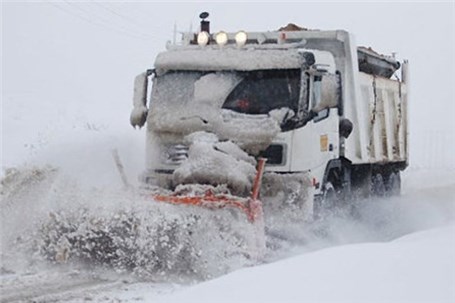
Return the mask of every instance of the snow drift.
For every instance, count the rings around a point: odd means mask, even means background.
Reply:
[[[2,182],[2,258],[14,268],[13,260],[18,253],[28,255],[25,262],[29,264],[46,259],[54,263],[83,263],[101,267],[111,268],[118,272],[133,272],[138,276],[164,280],[206,279],[234,270],[250,263],[248,251],[254,240],[247,237],[253,234],[252,228],[245,215],[226,208],[215,212],[205,208],[155,202],[151,198],[135,192],[108,190],[99,188],[83,189],[75,180],[62,174],[55,168],[26,168],[8,171]],[[28,214],[26,222],[23,214]]]
[[[446,239],[452,238],[455,231],[455,225],[451,225],[408,235],[388,243],[366,243],[329,248],[250,269],[243,269],[225,276],[161,298],[160,302],[333,302],[452,302],[455,298],[455,291],[453,287],[455,280],[455,264],[452,259],[455,254],[455,245]]]

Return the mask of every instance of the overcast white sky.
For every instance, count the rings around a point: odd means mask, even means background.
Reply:
[[[317,29],[345,29],[354,33],[359,45],[371,46],[378,51],[389,54],[395,51],[400,59],[409,58],[411,69],[410,117],[414,142],[419,141],[419,133],[434,130],[455,133],[455,90],[454,86],[455,62],[455,2],[350,3],[260,2],[224,2],[220,3],[162,2],[80,2],[70,1],[48,2],[44,1],[34,2],[2,1],[2,102],[24,102],[24,111],[31,102],[54,102],[63,108],[66,103],[88,109],[93,108],[93,117],[109,116],[116,117],[128,128],[128,118],[131,107],[132,85],[135,75],[152,66],[157,53],[164,50],[165,42],[172,39],[174,24],[182,31],[192,26],[194,31],[198,26],[198,16],[201,11],[209,11],[212,31],[236,31],[241,29],[254,31],[273,30],[292,22],[305,27]],[[8,125],[3,125],[3,132],[8,132]],[[8,111],[2,111],[2,116],[8,115]]]

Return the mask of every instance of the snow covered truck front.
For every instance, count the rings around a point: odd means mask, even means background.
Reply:
[[[251,33],[239,32],[235,34],[221,32],[205,41],[206,32],[201,32],[196,39],[190,40],[185,36],[186,45],[174,45],[156,57],[154,72],[140,74],[136,80],[134,109],[131,118],[132,125],[142,126],[147,120],[147,169],[143,179],[147,182],[154,182],[165,187],[173,187],[185,179],[182,175],[188,174],[188,166],[183,173],[181,167],[187,160],[189,146],[194,138],[194,133],[205,132],[215,135],[216,139],[206,137],[202,139],[233,142],[250,156],[268,158],[266,171],[292,172],[291,161],[299,161],[300,155],[293,155],[292,143],[296,130],[300,129],[319,112],[338,105],[339,89],[334,59],[330,52],[303,48],[304,38],[292,38],[293,32],[286,33],[291,36],[288,40],[285,32]],[[235,165],[221,168],[220,172],[226,175],[236,175],[243,170]],[[146,109],[147,75],[153,79],[149,109]],[[212,180],[199,180],[206,183]],[[236,188],[237,193],[243,190]]]

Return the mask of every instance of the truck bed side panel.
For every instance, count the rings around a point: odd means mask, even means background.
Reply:
[[[407,96],[406,85],[402,82],[359,72],[360,93],[359,97],[361,102],[366,102],[368,106],[362,108],[365,112],[360,115],[367,120],[367,129],[363,130],[367,132],[368,139],[367,144],[368,155],[359,161],[353,161],[354,164],[371,163],[402,162],[407,161],[407,121],[406,117],[407,107]],[[349,158],[349,152],[346,156]]]

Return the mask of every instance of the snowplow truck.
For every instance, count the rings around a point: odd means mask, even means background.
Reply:
[[[202,14],[200,33],[184,33],[180,42],[167,44],[167,50],[158,54],[153,67],[135,78],[134,107],[130,117],[133,127],[146,125],[146,169],[141,178],[145,184],[169,191],[155,196],[157,200],[175,203],[203,204],[212,199],[223,204],[232,204],[243,197],[250,197],[258,185],[267,221],[288,206],[292,206],[291,215],[303,220],[311,219],[322,209],[330,208],[360,198],[398,194],[400,190],[400,172],[408,166],[407,84],[408,80],[408,62],[398,62],[393,56],[382,55],[369,48],[355,46],[353,35],[343,30],[308,30],[291,24],[277,31],[255,32],[240,31],[231,33],[220,31],[212,34],[207,16]],[[261,185],[257,184],[258,174],[255,168],[260,158],[266,159]],[[211,186],[212,190],[203,189],[195,194],[196,186]]]

